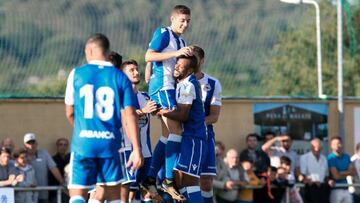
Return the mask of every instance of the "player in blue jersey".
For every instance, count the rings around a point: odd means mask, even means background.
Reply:
[[[167,110],[160,110],[158,114],[183,123],[183,129],[181,145],[181,151],[174,169],[175,171],[175,182],[180,191],[189,203],[200,203],[204,201],[201,195],[199,179],[207,152],[207,135],[205,123],[205,114],[201,94],[200,86],[193,73],[198,65],[197,60],[195,56],[180,56],[177,60],[174,75],[178,81],[176,92],[177,109],[171,111]]]
[[[198,60],[198,66],[195,70],[195,75],[200,84],[202,93],[202,100],[204,104],[205,114],[205,121],[207,126],[208,142],[207,141],[208,150],[206,159],[204,161],[204,165],[201,172],[200,182],[202,193],[203,198],[205,203],[213,203],[213,176],[216,176],[216,172],[215,139],[215,135],[213,127],[213,124],[217,122],[219,116],[222,103],[221,102],[221,85],[219,81],[215,78],[210,76],[202,71],[202,65],[204,64],[205,56],[205,51],[200,47],[195,45],[193,46],[189,46],[193,49],[194,53]]]
[[[127,166],[133,171],[139,168],[142,164],[142,158],[138,130],[135,97],[131,84],[126,75],[114,67],[111,63],[106,61],[110,45],[109,40],[102,34],[95,34],[86,41],[85,50],[85,54],[88,64],[73,69],[68,77],[65,98],[67,120],[74,126],[71,145],[71,152],[69,184],[70,203],[82,203],[86,201],[88,189],[96,186],[96,194],[88,201],[91,203],[97,203],[105,200],[104,193],[109,203],[120,203],[119,184],[122,178],[120,158],[118,153],[122,136],[119,130],[122,126],[121,121],[121,115],[120,111],[125,113],[129,139],[130,139],[133,145],[133,150]]]
[[[152,73],[149,84],[149,95],[151,100],[155,101],[160,109],[174,109],[176,105],[175,90],[175,81],[173,77],[174,67],[176,63],[176,57],[183,55],[188,56],[193,54],[190,48],[186,46],[185,42],[180,36],[185,33],[190,23],[190,9],[183,5],[178,5],[173,8],[171,15],[171,25],[168,27],[158,27],[154,33],[148,49],[145,55],[146,62],[152,62]],[[172,120],[162,116],[160,120],[162,124],[162,135],[154,150],[151,167],[149,173],[149,177],[143,186],[149,191],[151,191],[153,196],[157,195],[154,188],[155,182],[155,178],[161,166],[165,165],[166,177],[165,182],[171,187],[174,178],[172,168],[174,167],[176,160],[176,155],[179,153],[180,147],[182,128],[180,122]]]
[[[127,76],[131,82],[133,89],[136,94],[137,98],[137,104],[136,111],[139,117],[140,142],[141,144],[142,154],[144,158],[144,165],[138,170],[134,173],[132,175],[128,169],[125,173],[124,182],[122,183],[121,192],[121,200],[125,202],[132,198],[132,200],[137,196],[139,196],[139,190],[137,183],[143,182],[147,175],[150,166],[152,154],[151,150],[150,135],[150,114],[158,109],[155,102],[151,101],[147,93],[138,91],[138,87],[137,87],[140,82],[140,74],[138,64],[135,60],[128,60],[121,64],[120,68]],[[132,149],[130,141],[125,135],[124,137],[121,150],[120,151],[121,157],[126,162]],[[143,194],[142,198],[144,202],[151,202],[150,194]],[[129,188],[130,190],[130,198],[129,197]]]

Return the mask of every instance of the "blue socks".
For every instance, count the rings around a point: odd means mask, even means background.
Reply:
[[[165,177],[170,180],[174,179],[173,170],[174,167],[178,158],[179,152],[180,154],[182,136],[174,134],[169,134],[169,135],[166,146],[166,156],[165,160],[166,172]]]
[[[163,136],[161,136],[154,150],[151,161],[151,164],[148,172],[148,176],[156,178],[161,167],[164,165],[165,161],[165,151],[167,142],[167,138]]]
[[[200,186],[188,186],[187,188],[186,186],[187,195],[188,193],[187,201],[190,203],[204,203],[203,198],[201,194]]]
[[[205,203],[213,203],[213,190],[209,191],[201,191],[201,194],[203,198],[204,202]]]

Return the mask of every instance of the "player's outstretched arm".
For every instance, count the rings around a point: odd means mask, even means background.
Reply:
[[[192,55],[193,53],[192,49],[189,47],[184,47],[176,51],[162,52],[158,52],[154,50],[150,49],[148,49],[145,55],[145,61],[148,62],[164,61],[165,60],[183,55],[188,56]]]
[[[69,123],[73,126],[74,124],[74,109],[72,105],[65,105],[66,111],[66,117]]]
[[[153,63],[149,62],[146,64],[145,73],[145,80],[146,84],[149,84],[152,72],[152,64]]]
[[[127,166],[127,167],[131,167],[131,172],[133,172],[137,169],[141,167],[143,163],[143,159],[140,144],[139,136],[138,121],[138,117],[135,111],[135,108],[131,106],[128,106],[124,108],[125,115],[126,115],[125,119],[126,125],[126,132],[132,144],[133,149],[128,161]]]

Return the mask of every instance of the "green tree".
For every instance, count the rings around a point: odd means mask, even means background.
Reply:
[[[263,81],[263,85],[266,89],[267,95],[288,95],[317,96],[318,87],[317,84],[316,34],[315,25],[315,14],[313,8],[308,8],[308,16],[314,16],[313,21],[306,21],[287,32],[282,33],[279,38],[279,42],[273,47],[273,56],[269,62],[271,69]],[[328,95],[337,95],[337,58],[336,7],[332,5],[327,1],[322,1],[320,6],[321,14],[322,57],[323,79],[324,93]],[[350,41],[350,35],[344,27],[344,86],[345,95],[350,96],[360,96],[360,73],[357,68],[360,63],[359,50],[354,54],[350,52],[350,46],[353,46]],[[360,22],[360,9],[357,7],[352,7],[352,22]],[[345,26],[352,26],[357,33],[360,32],[358,24],[348,24]]]

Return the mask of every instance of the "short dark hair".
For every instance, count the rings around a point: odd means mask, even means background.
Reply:
[[[190,8],[186,7],[188,6],[182,5],[178,5],[174,6],[172,10],[172,15],[173,13],[180,14],[191,15],[191,11]]]
[[[121,69],[122,61],[122,56],[116,52],[115,51],[111,51],[108,56],[108,61],[110,61],[116,68]]]
[[[276,136],[276,134],[272,131],[267,131],[264,133],[264,137],[266,135],[271,135]]]
[[[192,48],[196,55],[198,55],[199,58],[202,59],[205,57],[205,51],[200,47],[196,45],[191,45],[190,47]]]
[[[86,44],[93,43],[95,43],[98,47],[102,49],[102,53],[106,56],[110,49],[110,44],[109,40],[105,35],[100,33],[93,34],[95,35],[90,36],[86,42]]]
[[[17,158],[22,154],[27,154],[27,150],[24,148],[18,148],[20,149],[16,149],[13,154],[13,157],[16,159]]]
[[[58,139],[57,138],[56,145],[59,145],[61,141],[65,141],[65,142],[69,143],[69,140],[63,137]]]
[[[247,142],[249,138],[252,137],[256,138],[258,140],[259,135],[256,133],[251,133],[246,136],[246,140]]]
[[[198,65],[198,61],[196,57],[193,55],[189,56],[181,55],[178,57],[177,56],[177,60],[182,59],[188,59],[190,62],[189,67],[194,70],[196,69]]]
[[[3,147],[0,148],[0,154],[4,153],[11,154],[11,150],[10,149],[3,146]]]
[[[125,67],[125,66],[129,65],[133,65],[138,66],[138,65],[137,61],[136,61],[132,59],[125,61],[121,64],[120,68],[122,71]]]
[[[340,140],[338,141],[342,142],[342,138],[339,136],[334,136],[330,138],[330,143],[334,140]]]
[[[291,164],[291,159],[286,156],[281,156],[280,159],[280,163],[283,164],[290,166]]]

